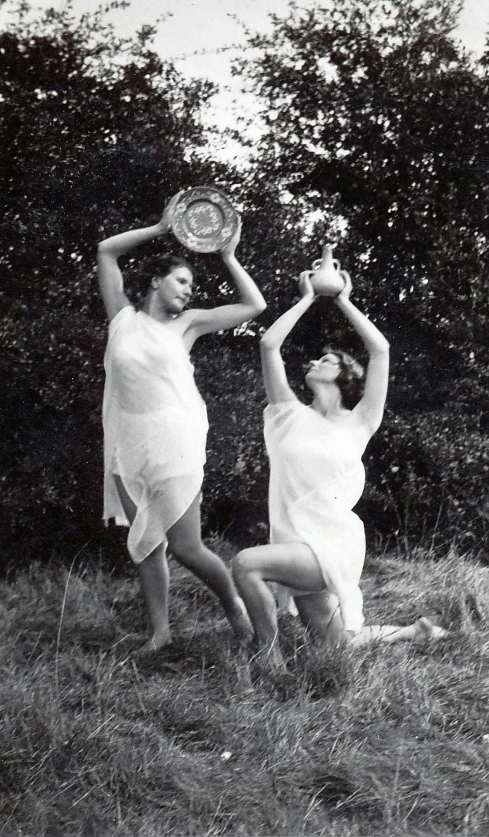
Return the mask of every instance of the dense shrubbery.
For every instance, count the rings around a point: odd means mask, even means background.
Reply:
[[[3,467],[2,534],[5,548],[16,560],[25,549],[44,552],[101,537],[101,405],[106,324],[94,276],[95,248],[101,237],[124,228],[153,223],[166,200],[180,187],[218,178],[219,168],[203,159],[204,134],[198,113],[213,89],[208,83],[184,83],[171,65],[164,64],[149,48],[147,31],[128,43],[119,40],[101,15],[74,22],[68,3],[62,13],[47,12],[41,21],[29,22],[29,8],[18,3],[18,20],[0,35],[1,110],[0,115],[1,165],[0,226],[1,246],[2,376],[1,452]],[[207,280],[211,297],[220,281],[216,270]],[[135,274],[132,291],[137,294],[139,278]]]
[[[384,535],[419,533],[424,525],[424,533],[436,541],[449,541],[455,536],[467,546],[482,548],[488,531],[488,506],[486,486],[489,472],[489,439],[487,433],[476,427],[468,426],[468,415],[439,410],[411,416],[387,416],[383,429],[372,443],[367,463],[372,489],[367,485],[366,499],[371,493],[376,502],[372,511],[367,503],[367,515],[375,518],[381,508],[385,512],[377,517],[378,527]]]
[[[436,537],[457,534],[479,543],[486,530],[488,315],[487,310],[488,122],[487,61],[474,65],[449,38],[455,4],[448,0],[426,0],[415,7],[390,0],[391,16],[377,27],[379,2],[345,3],[330,12],[318,9],[275,22],[274,37],[257,39],[259,60],[247,67],[262,99],[267,130],[245,173],[210,159],[200,115],[213,90],[209,83],[187,82],[152,52],[150,30],[122,43],[100,16],[75,23],[68,8],[30,24],[27,7],[13,0],[19,19],[0,34],[0,134],[1,338],[4,345],[1,426],[3,551],[10,556],[76,548],[87,541],[109,548],[114,539],[101,529],[102,444],[100,418],[106,326],[92,266],[97,239],[117,231],[154,222],[166,199],[179,188],[208,182],[223,186],[243,210],[245,221],[240,256],[269,300],[269,310],[246,332],[208,337],[195,347],[198,383],[208,404],[211,423],[203,511],[207,529],[223,529],[243,544],[265,538],[267,465],[262,438],[264,395],[258,368],[258,334],[294,297],[293,277],[314,259],[334,217],[342,215],[348,230],[336,253],[354,277],[355,298],[385,332],[392,345],[392,372],[388,414],[368,453],[368,489],[360,507],[371,532],[387,536],[438,532]],[[358,353],[360,348],[328,302],[319,301],[285,347],[287,365],[299,393],[303,357],[315,356],[327,341]],[[194,258],[200,280],[197,304],[218,304],[225,275],[216,256]],[[130,292],[141,292],[139,258],[153,250],[149,247],[125,260]],[[312,232],[301,223],[311,209],[325,212]]]

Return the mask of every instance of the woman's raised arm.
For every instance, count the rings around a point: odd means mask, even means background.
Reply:
[[[389,367],[389,343],[376,326],[351,302],[350,297],[352,286],[349,274],[345,271],[340,271],[345,283],[345,287],[335,299],[336,306],[342,311],[364,343],[369,356],[364,394],[359,404],[355,407],[354,412],[361,415],[364,422],[372,434],[377,430],[381,423],[387,394]]]
[[[168,232],[171,228],[171,212],[174,204],[179,196],[178,193],[169,203],[163,213],[161,220],[155,225],[149,227],[127,231],[104,240],[98,244],[97,262],[99,286],[109,320],[113,319],[120,310],[130,304],[123,287],[123,278],[118,263],[118,258],[125,253],[137,246],[151,240]]]
[[[309,277],[309,270],[300,275],[299,288],[302,295],[301,299],[273,323],[263,336],[260,343],[263,378],[268,401],[271,404],[287,401],[296,400],[296,396],[289,386],[283,361],[280,350],[285,339],[302,316],[309,309],[315,298],[314,292]]]
[[[257,316],[266,309],[266,301],[255,283],[236,258],[235,252],[240,240],[241,230],[241,220],[236,233],[227,245],[220,250],[223,261],[230,273],[239,295],[239,302],[210,309],[194,309],[187,314],[192,316],[191,328],[194,339],[204,334],[236,327]]]

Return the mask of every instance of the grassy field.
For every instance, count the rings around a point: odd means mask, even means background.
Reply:
[[[142,607],[136,580],[115,578],[77,558],[72,570],[38,566],[2,584],[0,835],[7,837],[158,837],[165,835],[256,837],[318,835],[326,837],[386,837],[427,835],[481,837],[489,832],[489,571],[470,558],[451,551],[439,561],[420,551],[403,558],[371,558],[363,583],[368,622],[408,623],[423,613],[450,630],[450,637],[421,648],[407,643],[329,654],[307,642],[297,620],[284,616],[281,627],[290,676],[264,677],[237,647],[215,602],[200,584],[173,564],[172,600],[173,646],[143,663],[128,659],[125,635],[143,628]],[[217,542],[222,555],[230,558],[231,546]]]

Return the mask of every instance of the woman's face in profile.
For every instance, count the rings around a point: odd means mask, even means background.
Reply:
[[[335,381],[341,371],[341,363],[337,355],[332,352],[329,352],[318,360],[312,360],[309,362],[306,374],[306,383],[321,382],[330,383]]]

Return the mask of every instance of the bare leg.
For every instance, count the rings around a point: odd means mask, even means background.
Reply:
[[[169,624],[168,602],[169,584],[169,573],[167,559],[163,547],[159,546],[138,565],[140,583],[148,614],[151,632],[149,640],[139,649],[137,653],[145,653],[149,651],[156,651],[171,641],[171,634]],[[125,489],[121,479],[117,476],[115,478],[120,498],[128,520],[132,523],[136,513],[136,507]]]
[[[167,558],[161,545],[138,565],[141,587],[148,613],[152,634],[147,643],[140,649],[139,653],[158,650],[171,642],[171,633],[169,623],[168,601],[169,585],[169,574]]]
[[[277,610],[274,596],[268,585],[258,573],[249,573],[245,575],[236,575],[237,586],[242,595],[251,618],[259,646],[258,659],[270,662],[275,668],[283,668],[285,664],[278,642],[278,633]]]
[[[419,642],[443,636],[445,632],[424,617],[409,626],[367,626],[357,633],[344,630],[338,598],[327,591],[317,560],[308,546],[300,543],[264,546],[244,550],[237,555],[233,563],[233,571],[239,591],[243,597],[255,629],[262,659],[267,659],[275,666],[283,666],[284,662],[277,642],[277,611],[274,597],[267,582],[274,582],[288,586],[298,591],[304,590],[304,594],[293,596],[303,625],[331,648],[345,641],[356,647],[375,642],[391,643],[405,640]]]
[[[288,613],[292,616],[298,616],[298,611],[292,595],[289,590],[281,585],[277,584],[274,586],[278,609],[280,612],[284,611]]]
[[[365,626],[358,634],[350,634],[348,639],[349,643],[352,647],[361,647],[373,642],[390,643],[402,641],[413,641],[417,643],[422,643],[431,640],[439,639],[447,635],[447,632],[432,623],[425,617],[421,617],[417,621],[406,627],[402,627],[387,625]]]
[[[404,627],[389,625],[379,625],[365,626],[357,633],[346,631],[343,626],[338,599],[332,594],[325,593],[299,596],[295,599],[302,622],[317,638],[325,641],[329,647],[333,647],[345,641],[353,647],[361,647],[371,643],[393,643],[401,641],[412,641],[419,643],[434,639],[438,639],[446,635],[445,631],[432,623],[427,618],[422,617],[412,624]]]
[[[324,642],[331,647],[338,645],[345,636],[340,610],[339,602],[336,596],[325,591],[320,593],[297,596],[294,599],[303,625],[318,639]]]
[[[198,495],[184,514],[167,533],[169,548],[176,560],[191,571],[213,591],[219,600],[230,623],[239,639],[246,642],[251,641],[253,630],[243,602],[239,596],[231,576],[222,560],[214,553],[204,545],[201,539],[200,506]]]
[[[233,562],[233,572],[238,589],[242,595],[251,618],[258,642],[260,658],[268,661],[277,668],[285,665],[277,640],[277,610],[274,597],[267,582],[275,582],[301,590],[319,592],[324,591],[325,583],[317,560],[309,547],[303,543],[260,546],[244,550],[237,555]]]

